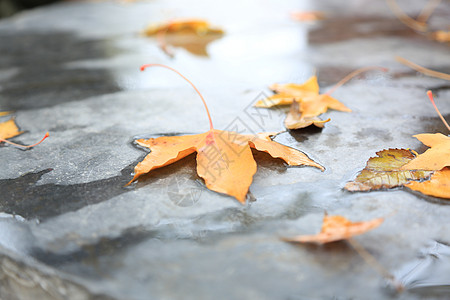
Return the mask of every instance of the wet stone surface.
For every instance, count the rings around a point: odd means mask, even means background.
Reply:
[[[142,2],[68,2],[43,7],[0,20],[0,111],[12,110],[23,134],[11,140],[30,145],[49,130],[51,137],[38,147],[26,151],[0,144],[0,299],[423,299],[446,299],[450,292],[449,225],[449,202],[400,189],[367,193],[348,193],[341,189],[376,152],[388,148],[411,148],[420,152],[426,149],[411,135],[428,132],[447,132],[426,98],[426,89],[434,90],[442,113],[450,120],[450,83],[427,77],[395,62],[396,54],[441,72],[450,73],[449,47],[414,32],[398,21],[383,1],[302,1],[232,1],[156,1]],[[357,68],[373,65],[389,67],[389,74],[373,72],[359,76],[336,91],[333,95],[352,109],[352,113],[329,111],[323,117],[332,119],[324,128],[285,132],[276,137],[276,141],[301,150],[326,167],[325,173],[309,167],[290,167],[264,153],[253,151],[258,166],[246,206],[229,197],[208,190],[196,173],[195,155],[141,177],[138,182],[127,187],[134,166],[149,151],[133,144],[134,138],[197,133],[208,130],[208,122],[199,98],[186,83],[166,70],[150,69],[140,73],[139,65],[158,62],[176,68],[195,83],[207,99],[216,128],[242,131],[246,133],[281,131],[286,108],[269,110],[252,108],[252,103],[271,93],[266,87],[275,82],[301,82],[316,72],[323,91]],[[386,221],[377,229],[355,239],[406,287],[399,294],[344,241],[324,246],[298,246],[282,242],[279,237],[318,232],[324,211],[357,221],[386,216]],[[209,43],[200,56],[181,47],[172,47],[173,59],[159,49],[157,39],[143,37],[140,33],[149,22],[192,16],[204,17],[225,30],[226,35]],[[301,24],[288,18],[290,12],[298,10],[319,10],[327,13],[325,21]],[[434,28],[446,29],[450,13],[448,5],[442,5],[430,21]],[[412,17],[420,12],[423,1],[398,2]]]

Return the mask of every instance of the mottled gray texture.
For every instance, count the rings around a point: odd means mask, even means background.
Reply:
[[[394,62],[397,54],[428,67],[450,73],[449,47],[417,34],[400,23],[382,1],[268,1],[155,1],[141,2],[67,2],[28,11],[0,21],[0,110],[15,110],[16,121],[26,133],[11,140],[31,144],[49,130],[51,137],[38,147],[25,151],[9,146],[0,146],[1,167],[0,172],[0,298],[5,299],[419,299],[444,299],[450,290],[449,209],[447,202],[402,189],[352,194],[341,190],[375,152],[387,148],[425,149],[412,135],[425,132],[447,133],[425,96],[426,89],[434,89],[441,111],[450,119],[449,82],[424,76]],[[132,145],[133,138],[201,132],[208,129],[208,122],[200,100],[187,83],[164,69],[150,69],[141,74],[138,66],[150,62],[170,65],[189,77],[206,96],[216,129],[245,129],[247,133],[282,130],[285,110],[254,109],[252,103],[271,92],[266,87],[275,82],[302,82],[316,71],[323,91],[354,69],[372,64],[391,68],[389,73],[372,72],[349,82],[333,94],[354,111],[350,113],[330,111],[323,116],[333,119],[323,128],[281,133],[275,140],[303,151],[327,168],[325,173],[313,168],[287,168],[284,163],[263,153],[253,152],[259,167],[250,190],[254,200],[243,206],[232,198],[207,190],[196,174],[194,155],[141,178],[138,183],[125,188],[134,166],[147,152]],[[406,286],[404,293],[396,294],[373,269],[345,242],[319,247],[284,244],[278,237],[319,232],[324,210],[357,221],[386,216],[386,221],[377,229],[355,239]],[[156,40],[138,35],[147,23],[178,17],[201,16],[224,28],[226,35],[208,46],[209,57],[194,56],[182,48],[173,49],[175,56],[172,60],[159,49]],[[299,23],[289,19],[289,12],[302,9],[327,11],[327,20],[315,23]],[[444,29],[450,13],[448,5],[442,5],[431,20],[433,27]],[[409,1],[405,9],[413,15],[420,11],[423,1]]]

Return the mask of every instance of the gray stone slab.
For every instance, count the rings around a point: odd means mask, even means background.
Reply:
[[[450,120],[449,82],[424,76],[395,62],[396,54],[438,71],[450,73],[449,45],[435,42],[401,24],[383,1],[273,1],[155,1],[143,2],[66,2],[31,10],[0,21],[0,110],[15,110],[16,121],[25,133],[11,140],[31,144],[49,130],[51,137],[39,146],[27,151],[0,145],[0,297],[4,299],[417,299],[446,299],[450,291],[450,233],[448,226],[450,207],[446,201],[399,189],[367,193],[349,193],[341,190],[377,151],[387,148],[411,148],[422,152],[425,148],[411,135],[427,132],[447,132],[425,96],[426,89],[434,89],[442,113]],[[324,91],[352,70],[374,64],[390,68],[389,74],[373,72],[357,78],[338,89],[334,95],[354,111],[350,113],[330,111],[323,115],[332,119],[323,130],[311,129],[281,133],[276,141],[301,150],[326,167],[325,173],[312,168],[289,167],[263,153],[253,152],[259,167],[250,190],[253,200],[243,206],[230,197],[207,190],[195,171],[194,155],[142,177],[137,184],[125,187],[137,162],[148,152],[133,145],[134,138],[204,132],[209,124],[200,100],[193,90],[177,76],[163,69],[138,70],[144,63],[161,63],[174,67],[191,79],[206,96],[216,129],[240,129],[248,133],[283,130],[284,110],[253,109],[253,102],[271,93],[266,87],[275,82],[301,82],[316,72]],[[279,237],[318,232],[324,211],[357,221],[386,216],[386,221],[377,229],[355,239],[405,285],[405,290],[399,294],[345,242],[321,246],[296,246],[282,242]],[[139,34],[149,22],[192,16],[204,17],[225,29],[226,35],[207,46],[208,56],[196,56],[181,48],[173,48],[174,58],[170,58],[159,49],[157,41]],[[314,23],[297,23],[288,17],[293,10],[325,10],[327,19]],[[444,2],[429,21],[435,29],[448,27],[449,6]],[[421,12],[422,0],[399,4],[413,16]]]

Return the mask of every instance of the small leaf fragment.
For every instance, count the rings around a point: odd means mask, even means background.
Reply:
[[[23,131],[19,131],[19,129],[15,122],[15,120],[13,118],[9,120],[1,123],[0,124],[0,140],[5,140],[14,137],[23,133]]]
[[[448,199],[450,199],[450,168],[447,167],[442,170],[434,172],[434,173],[429,180],[421,182],[414,181],[407,184],[405,186],[415,191],[417,191],[427,195]]]
[[[436,41],[444,43],[445,42],[450,42],[450,31],[449,31],[440,30],[436,31],[431,34],[433,39],[437,40]]]
[[[299,243],[310,243],[323,244],[336,241],[348,239],[356,235],[360,235],[381,225],[385,218],[379,218],[368,221],[358,222],[352,222],[344,217],[339,215],[331,216],[325,215],[320,233],[313,235],[302,235],[290,238],[283,238],[283,241]]]
[[[366,191],[391,188],[404,185],[405,184],[412,180],[419,180],[428,178],[433,173],[432,171],[416,170],[402,170],[401,168],[416,157],[416,154],[410,150],[404,149],[389,149],[376,152],[377,156],[369,159],[365,168],[360,173],[355,180],[347,183],[344,188],[349,191],[353,192],[358,191]]]
[[[291,14],[291,18],[294,20],[302,22],[313,21],[323,20],[325,18],[325,14],[323,12],[317,11],[299,11],[295,12],[292,12]]]

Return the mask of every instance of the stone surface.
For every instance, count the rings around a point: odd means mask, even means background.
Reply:
[[[434,89],[441,112],[450,120],[449,82],[424,76],[394,62],[397,54],[435,70],[450,73],[449,47],[412,31],[398,21],[383,1],[296,1],[155,1],[141,2],[67,2],[31,10],[0,21],[0,110],[15,110],[16,121],[25,133],[12,141],[31,144],[49,130],[51,137],[38,147],[25,151],[9,146],[0,146],[1,167],[0,172],[0,298],[5,299],[391,299],[444,299],[450,291],[450,232],[448,228],[449,202],[401,190],[349,194],[341,189],[377,151],[387,148],[425,149],[412,135],[425,132],[447,133],[425,96],[426,89]],[[134,138],[171,134],[199,133],[208,129],[208,122],[199,98],[183,80],[163,69],[149,69],[141,73],[138,66],[153,62],[172,66],[190,78],[206,97],[216,128],[253,132],[282,130],[285,109],[273,110],[254,109],[251,104],[270,92],[266,87],[275,82],[301,82],[317,71],[321,88],[325,90],[352,70],[373,64],[390,68],[389,75],[372,72],[353,80],[336,91],[334,96],[353,109],[353,113],[329,112],[324,115],[332,119],[323,129],[281,133],[276,141],[300,149],[327,168],[323,173],[313,168],[291,168],[263,153],[254,152],[258,167],[251,190],[253,200],[244,206],[229,197],[208,191],[195,173],[195,157],[191,156],[142,178],[137,184],[125,188],[135,164],[147,153],[133,145]],[[384,267],[406,285],[404,293],[395,293],[385,280],[345,242],[320,247],[291,245],[280,241],[279,237],[318,232],[324,210],[357,221],[386,216],[386,222],[376,230],[356,238]],[[196,56],[181,48],[174,48],[173,60],[159,50],[157,41],[138,34],[150,22],[190,16],[203,17],[224,28],[226,35],[207,46],[209,56]],[[319,10],[327,12],[327,20],[315,23],[297,23],[288,17],[293,10]],[[442,4],[430,20],[433,27],[445,30],[450,12],[448,5]],[[410,15],[418,15],[423,4],[421,0],[401,4]]]

